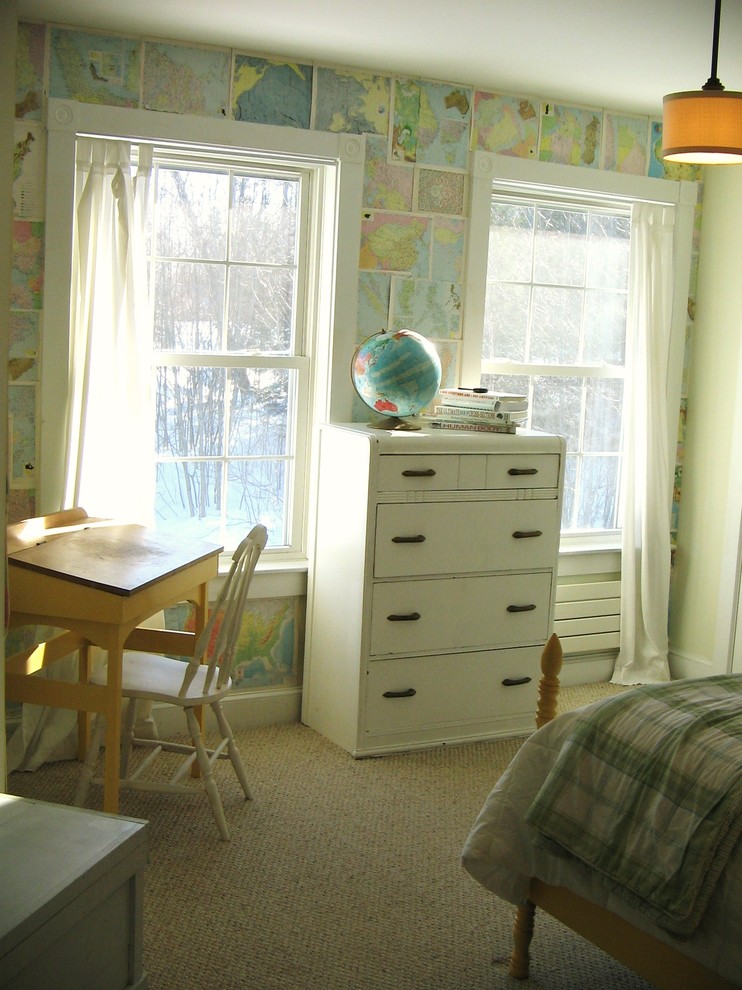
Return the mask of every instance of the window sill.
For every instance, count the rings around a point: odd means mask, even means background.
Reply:
[[[291,560],[274,560],[269,557],[259,560],[251,584],[250,597],[259,598],[301,597],[306,595],[308,562],[307,558]],[[225,556],[220,562],[219,577],[226,575],[229,565],[229,557]]]

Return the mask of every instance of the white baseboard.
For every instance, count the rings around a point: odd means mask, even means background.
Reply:
[[[565,686],[576,686],[590,683],[610,681],[613,674],[617,653],[611,652],[606,654],[569,656],[565,654],[562,670],[559,676],[560,683]]]
[[[676,651],[671,650],[669,654],[669,662],[672,679],[698,678],[710,676],[721,672],[707,659]]]
[[[229,722],[233,730],[248,729],[266,725],[299,722],[301,705],[301,687],[290,688],[244,693],[236,692],[224,701],[223,706]],[[155,706],[153,713],[159,735],[163,738],[185,731],[185,721],[182,713],[176,706],[160,704]],[[206,709],[206,729],[215,725],[211,711]]]

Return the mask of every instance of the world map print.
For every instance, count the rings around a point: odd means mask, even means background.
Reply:
[[[392,154],[394,159],[425,164],[466,168],[467,164],[472,96],[472,89],[442,83],[397,79],[394,88],[394,112]]]
[[[31,381],[38,380],[38,370],[37,359],[39,347],[39,312],[19,312],[11,311],[10,316],[8,362],[8,381]]]
[[[644,176],[648,173],[649,120],[645,117],[623,116],[608,113],[604,114],[604,161],[603,166],[606,170]]]
[[[43,219],[45,208],[44,198],[46,163],[46,131],[41,125],[31,122],[27,123],[15,121],[15,141],[13,159],[13,183],[12,187],[13,213],[14,217],[28,219]]]
[[[369,272],[359,272],[357,310],[357,342],[372,334],[389,329],[389,321],[391,282],[391,276],[385,273]]]
[[[466,223],[463,219],[443,217],[436,217],[434,221],[431,256],[431,277],[439,281],[460,282],[464,277],[464,267]]]
[[[145,48],[143,83],[143,102],[146,109],[204,116],[225,117],[227,113],[230,69],[230,54],[226,51],[189,47],[178,45],[147,42]]]
[[[407,272],[414,275],[427,277],[429,273],[431,232],[432,222],[430,218],[400,214],[365,213],[362,220],[361,242],[359,267],[363,269]]]
[[[412,206],[414,178],[414,166],[397,163],[389,163],[387,159],[387,138],[368,135],[366,141],[364,176],[364,205],[373,208],[397,211],[402,210],[411,210]]]
[[[240,55],[236,55],[233,84],[233,112],[236,120],[308,129],[310,125],[313,73],[312,65]]]
[[[19,22],[17,30],[16,75],[16,92],[15,119],[41,120],[42,114],[44,63],[45,29],[44,25]]]
[[[542,106],[540,147],[539,160],[593,168],[599,168],[602,112],[547,103]]]
[[[15,487],[30,487],[34,484],[36,461],[36,385],[32,384],[9,384],[8,389],[8,404],[10,449],[8,458],[11,476],[11,484]]]
[[[453,172],[424,168],[420,168],[418,174],[418,192],[417,209],[422,212],[429,212],[462,215],[464,210],[465,176],[463,172]]]
[[[235,688],[261,688],[299,686],[301,682],[301,672],[296,663],[296,610],[303,607],[299,599],[251,599],[243,620],[236,650],[233,669],[233,684]]]
[[[394,277],[392,284],[392,328],[395,332],[404,328],[412,329],[429,338],[460,338],[462,330],[462,305],[461,286],[455,283],[418,279]]]
[[[139,105],[140,54],[141,44],[139,40],[58,29],[52,29],[49,91],[51,97],[101,104],[135,107]]]
[[[472,138],[471,148],[522,158],[535,158],[538,145],[539,117],[539,104],[526,98],[499,95],[491,92],[476,91],[474,95]]]
[[[43,286],[43,261],[45,224],[41,221],[16,220],[13,224],[13,242],[10,303],[12,309],[35,310],[42,308]]]
[[[348,70],[320,67],[316,71],[316,104],[314,128],[321,131],[356,133],[367,133],[383,135],[388,134],[391,96],[391,78],[359,70]]]

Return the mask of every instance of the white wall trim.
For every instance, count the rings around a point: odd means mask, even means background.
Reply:
[[[250,729],[268,725],[299,722],[301,706],[301,687],[292,687],[270,690],[260,690],[249,693],[236,691],[224,700],[223,707],[233,731]],[[153,715],[160,738],[168,738],[185,731],[186,725],[182,710],[172,705],[158,704],[154,706]],[[210,709],[205,710],[205,732],[216,731],[216,724]]]

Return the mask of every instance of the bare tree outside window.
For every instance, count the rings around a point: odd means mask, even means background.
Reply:
[[[303,342],[299,318],[301,172],[165,161],[157,161],[150,238],[150,282],[154,329],[156,516],[158,528],[222,541],[229,550],[254,523],[263,522],[269,530],[269,546],[280,548],[290,546],[295,478],[297,401],[301,370],[295,359],[302,354]]]

